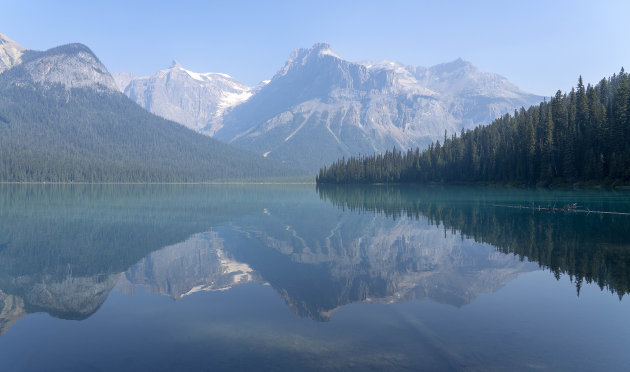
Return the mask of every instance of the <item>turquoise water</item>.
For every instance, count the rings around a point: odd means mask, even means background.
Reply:
[[[0,185],[0,371],[353,370],[630,370],[630,305],[626,295],[630,290],[630,216],[579,211],[630,212],[630,193],[603,191],[567,191],[418,187],[326,187],[303,185]],[[564,205],[577,203],[576,210],[561,210]]]

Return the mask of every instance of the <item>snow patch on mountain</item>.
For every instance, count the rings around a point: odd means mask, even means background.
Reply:
[[[225,73],[197,73],[186,69],[176,62],[169,68],[153,75],[130,80],[123,93],[153,113],[178,122],[192,129],[254,152],[278,159],[294,166],[314,170],[343,156],[381,152],[394,146],[399,148],[424,147],[433,141],[443,138],[445,131],[450,135],[483,124],[487,124],[504,113],[539,102],[543,98],[523,92],[500,75],[480,71],[470,62],[459,59],[427,68],[389,61],[355,63],[344,60],[326,43],[318,43],[310,47],[293,50],[284,65],[272,78],[250,88]]]
[[[214,72],[198,73],[185,69],[178,61],[173,61],[171,67],[149,76],[135,77],[128,82],[123,90],[126,95],[149,111],[170,120],[176,121],[194,130],[207,135],[212,135],[221,128],[223,115],[233,107],[249,99],[262,86],[250,87],[227,74]]]
[[[469,62],[460,59],[428,68],[411,66],[391,61],[354,63],[344,60],[325,43],[319,43],[308,49],[303,48],[294,50],[285,64],[267,85],[249,99],[225,114],[222,128],[214,134],[217,138],[255,152],[264,153],[295,166],[313,170],[344,156],[382,152],[395,146],[399,148],[423,147],[436,140],[443,138],[445,131],[451,135],[461,130],[488,123],[504,113],[539,102],[542,98],[521,91],[501,76],[481,71]]]
[[[17,65],[21,63],[21,58],[26,48],[18,44],[6,36],[0,33],[0,73]]]

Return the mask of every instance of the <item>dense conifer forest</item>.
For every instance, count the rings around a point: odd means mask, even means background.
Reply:
[[[46,87],[18,80],[6,81],[13,76],[4,72],[0,77],[0,182],[193,182],[240,178],[259,179],[265,177],[295,176],[298,172],[285,168],[269,159],[237,149],[208,137],[196,133],[180,125],[149,113],[120,93],[88,88],[67,89],[60,85]]]
[[[478,242],[492,244],[499,252],[516,255],[523,259],[538,263],[540,267],[548,269],[558,278],[563,274],[569,275],[577,287],[578,295],[583,282],[596,283],[602,289],[607,289],[621,298],[630,292],[630,256],[627,249],[627,243],[630,239],[630,231],[619,227],[627,224],[627,216],[563,212],[559,213],[507,208],[486,202],[497,195],[494,190],[490,196],[486,188],[436,188],[429,186],[421,192],[422,197],[418,198],[418,186],[402,185],[398,186],[380,185],[334,185],[324,184],[316,186],[321,199],[331,202],[338,207],[355,211],[381,213],[392,218],[426,218],[432,225],[441,226],[446,231],[461,234],[462,238],[470,238]],[[602,206],[592,206],[596,209],[607,209]],[[625,204],[620,210],[628,210]]]
[[[597,85],[584,86],[581,76],[576,87],[567,93],[558,92],[550,99],[528,109],[522,108],[511,115],[505,115],[488,125],[454,134],[432,144],[424,152],[417,149],[404,152],[395,148],[385,153],[341,159],[329,166],[321,169],[316,179],[318,183],[427,183],[431,182],[533,185],[568,184],[579,182],[591,182],[613,184],[630,182],[630,78],[622,68],[620,73],[601,80]]]

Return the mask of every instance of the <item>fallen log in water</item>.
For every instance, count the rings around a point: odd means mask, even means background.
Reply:
[[[592,213],[599,214],[624,215],[630,216],[630,213],[626,212],[622,212],[600,211],[587,209],[578,209],[578,203],[572,203],[560,207],[556,207],[555,204],[552,206],[542,207],[544,206],[535,206],[532,204],[531,206],[519,205],[493,204],[493,206],[497,207],[501,207],[517,209],[524,209],[538,211],[563,212],[578,213],[584,213],[588,214]]]

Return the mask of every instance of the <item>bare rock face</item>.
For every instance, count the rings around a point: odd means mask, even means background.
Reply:
[[[404,149],[416,147],[423,148],[431,142],[443,138],[445,131],[450,135],[462,130],[489,123],[501,115],[521,107],[537,103],[543,98],[522,91],[501,76],[481,71],[467,61],[459,60],[429,68],[408,66],[396,62],[354,63],[343,60],[326,44],[320,43],[309,49],[299,49],[293,52],[286,64],[260,92],[224,116],[224,127],[216,133],[216,137],[252,151],[269,156],[312,171],[343,156],[382,152],[395,146]]]
[[[318,43],[311,48],[294,50],[285,64],[271,80],[249,88],[228,75],[215,73],[198,74],[185,69],[176,63],[168,69],[146,77],[137,78],[123,72],[116,77],[123,92],[149,111],[182,124],[192,129],[254,152],[280,160],[291,165],[312,171],[343,156],[382,152],[395,146],[402,149],[418,147],[423,148],[433,141],[443,138],[445,131],[450,135],[491,121],[508,112],[540,102],[542,97],[523,92],[501,76],[481,71],[470,63],[460,59],[428,68],[410,66],[391,61],[354,63],[342,59],[327,43]]]
[[[36,51],[28,50],[0,34],[0,73],[5,77],[4,81],[11,84],[22,85],[34,84],[46,87],[58,84],[64,85],[66,89],[79,88],[90,88],[101,90],[118,91],[115,81],[105,67],[87,46],[80,44],[70,44],[57,47],[44,51]]]
[[[125,88],[130,84],[130,82],[136,78],[135,74],[131,72],[123,72],[119,73],[113,73],[112,76],[113,77],[120,92],[124,92]]]
[[[258,88],[245,85],[227,74],[219,73],[196,73],[185,69],[175,60],[170,68],[162,70],[151,76],[135,77],[129,73],[120,73],[114,75],[122,91],[133,100],[149,111],[164,118],[178,122],[193,130],[212,136],[222,125],[222,117],[226,111],[251,97]]]
[[[58,83],[63,85],[67,88],[83,88],[88,87],[98,89],[102,89],[118,91],[115,81],[104,66],[89,48],[81,44],[70,44],[50,49],[44,52],[34,52],[33,56],[23,63],[23,67],[27,72],[33,82],[45,85]]]
[[[0,73],[17,65],[21,63],[21,57],[25,50],[25,48],[15,42],[4,35],[0,33]]]

